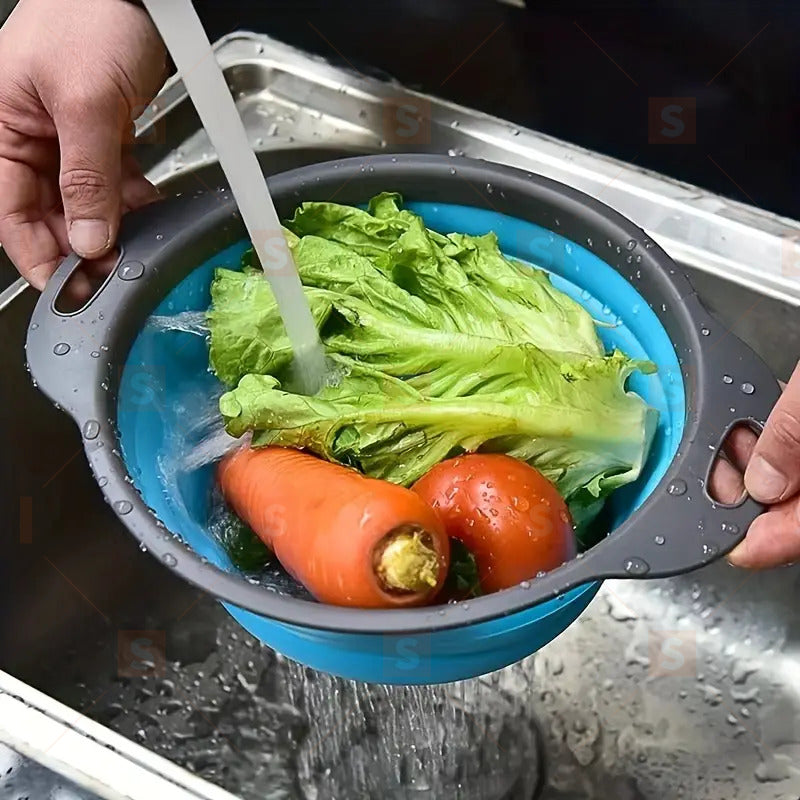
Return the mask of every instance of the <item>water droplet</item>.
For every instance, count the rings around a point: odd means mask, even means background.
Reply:
[[[175,567],[177,564],[177,559],[172,554],[166,553],[162,559],[165,565],[169,567]]]
[[[107,477],[103,476],[102,476],[98,478],[97,482],[99,487],[102,488],[106,486],[108,482],[108,481]]]
[[[662,545],[665,543],[665,539],[663,536],[659,535],[655,537],[654,536],[654,540],[657,545]]]
[[[54,354],[59,355],[59,356],[64,355],[70,351],[70,345],[64,342],[60,342],[55,345],[53,349]]]
[[[90,440],[95,438],[99,435],[100,431],[100,424],[95,420],[88,420],[83,427],[83,433],[85,438]]]
[[[121,515],[125,515],[131,512],[133,508],[133,504],[126,500],[116,501],[113,505],[114,509]]]
[[[587,238],[586,242],[589,247],[593,247],[593,242],[591,238]]]
[[[637,245],[637,241],[633,239],[632,239],[627,242],[626,246],[628,250],[634,250]]]
[[[753,384],[749,382],[745,382],[740,386],[741,390],[744,394],[751,395],[755,392],[755,388]]]
[[[92,358],[99,358],[100,356],[100,352],[98,351],[92,351],[91,354],[90,354]]]
[[[681,479],[676,479],[670,483],[666,491],[671,495],[676,496],[684,495],[687,490],[687,485],[685,481]]]
[[[449,170],[449,171],[451,175],[455,175],[456,173],[456,169],[451,167]]]
[[[447,152],[448,156],[453,157],[457,156],[457,150],[453,148],[449,148]],[[395,160],[397,159],[392,159]]]
[[[135,280],[142,276],[144,272],[144,267],[143,263],[136,261],[129,261],[121,265],[118,271],[119,279],[127,281]],[[160,234],[157,238],[161,236]]]
[[[38,323],[33,323],[29,326],[31,330],[35,330],[39,327]]]
[[[636,315],[638,314],[640,310],[640,306],[639,304],[635,304],[632,308],[632,312],[635,316]]]
[[[485,188],[486,188],[487,193],[491,194],[494,192],[494,188],[491,183],[487,183]]]
[[[524,589],[528,589],[532,586],[531,585],[530,581],[526,580],[524,580],[519,583],[520,588]]]
[[[590,299],[591,295],[589,291],[584,289],[583,291],[582,289],[581,295],[582,299],[586,300]]]
[[[704,327],[702,328],[701,329],[701,334],[704,336],[708,336],[710,335],[710,331],[708,328]]]
[[[704,521],[700,520],[702,521],[698,521],[697,528],[699,531],[703,531],[705,526],[704,525]]]
[[[260,54],[264,52],[264,45],[260,43],[259,42],[256,46],[256,52]]]
[[[702,546],[702,551],[704,555],[710,558],[714,556],[719,552],[719,548],[713,544],[708,544],[704,543]]]
[[[159,234],[161,233],[157,234],[156,235],[156,240],[159,241],[163,240],[163,234]]]
[[[606,315],[609,315],[611,312],[611,310],[609,306],[605,305],[604,307],[603,305],[602,313]]]
[[[734,536],[738,534],[740,530],[738,526],[731,523],[723,522],[721,525],[722,532],[727,533]]]
[[[660,307],[662,312],[666,312],[667,308],[665,303],[664,305],[663,302]]]
[[[649,572],[650,568],[649,564],[642,559],[635,557],[626,560],[624,564],[624,571],[630,575],[639,576],[647,574]]]
[[[733,378],[729,375],[725,374],[722,379],[725,384],[732,384],[733,382]]]
[[[450,124],[451,128],[457,128],[459,125],[459,121],[457,120],[453,120]]]
[[[735,407],[730,406],[729,410],[731,413],[735,413],[736,411]]]

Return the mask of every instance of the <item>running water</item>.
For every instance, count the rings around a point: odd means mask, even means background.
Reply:
[[[206,312],[202,311],[184,311],[175,314],[167,315],[153,315],[147,321],[147,325],[161,331],[176,331],[189,333],[204,337],[208,335],[209,331]]]
[[[356,683],[307,669],[271,651],[244,632],[211,598],[202,598],[190,614],[168,626],[169,650],[164,673],[130,680],[108,671],[107,683],[85,699],[86,706],[93,702],[92,716],[121,734],[247,800],[357,800],[379,798],[390,800],[532,800],[543,779],[543,736],[536,719],[542,685],[532,658],[478,679],[435,686],[387,686]],[[602,796],[623,798],[617,793]]]
[[[251,146],[225,79],[214,57],[210,43],[190,0],[145,0],[145,5],[168,48],[210,140],[214,146],[256,253],[273,290],[294,354],[295,376],[303,393],[313,394],[323,385],[325,377],[325,361],[323,348],[291,254],[285,241],[281,224],[255,154]]]

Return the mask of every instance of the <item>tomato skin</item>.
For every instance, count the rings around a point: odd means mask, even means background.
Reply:
[[[411,488],[437,511],[449,536],[462,542],[475,555],[482,591],[487,593],[514,586],[540,572],[552,570],[577,554],[572,522],[566,504],[552,483],[533,467],[512,457],[500,454],[472,454],[440,462]]]

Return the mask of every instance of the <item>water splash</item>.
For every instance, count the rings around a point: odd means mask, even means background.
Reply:
[[[205,311],[185,311],[169,315],[153,315],[147,321],[146,326],[161,331],[176,331],[189,333],[205,337],[209,331]]]

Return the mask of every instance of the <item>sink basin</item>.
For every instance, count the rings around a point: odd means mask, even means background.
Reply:
[[[800,566],[749,574],[719,562],[688,576],[656,581],[607,581],[580,620],[532,658],[483,678],[446,686],[410,688],[357,685],[309,671],[279,657],[246,634],[216,602],[172,575],[168,569],[139,549],[106,505],[84,461],[78,430],[32,386],[24,367],[23,338],[36,296],[26,291],[0,313],[0,509],[7,524],[0,557],[0,669],[247,800],[356,797],[548,800],[738,800],[798,800],[800,784]],[[785,380],[797,360],[800,324],[797,307],[717,274],[685,266],[705,304]],[[176,147],[192,136],[196,123],[184,107],[161,141],[140,149],[145,162],[167,191],[191,191],[220,182],[219,168],[208,157],[175,165]],[[351,146],[333,136],[330,148],[318,145],[313,145],[271,146],[259,155],[268,172],[368,149],[363,138]],[[13,268],[0,262],[0,290],[12,281]]]
[[[359,686],[301,669],[255,642],[213,601],[177,579],[134,544],[105,504],[83,460],[78,431],[32,387],[23,367],[23,335],[35,297],[27,292],[1,314],[0,452],[16,456],[3,459],[2,507],[11,535],[3,538],[5,577],[0,587],[3,616],[0,668],[247,799],[270,787],[274,797],[303,798],[312,784],[320,797],[336,797],[362,786],[378,794],[399,783],[408,791],[389,796],[489,798],[663,798],[797,797],[800,786],[800,656],[800,569],[792,567],[754,575],[719,563],[686,577],[646,582],[608,581],[580,620],[532,659],[473,682],[417,689]],[[780,378],[788,377],[794,354],[780,343],[800,340],[800,320],[790,306],[702,272],[690,276],[709,307],[762,355]],[[136,635],[156,662],[142,667],[143,677],[127,675],[126,645]],[[431,779],[431,753],[448,752]],[[309,159],[330,155],[327,151],[305,153]],[[213,165],[200,178],[214,181]],[[165,662],[157,655],[165,641]]]

